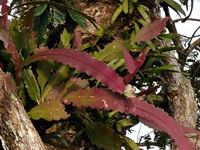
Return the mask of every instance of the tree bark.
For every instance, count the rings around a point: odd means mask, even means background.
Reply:
[[[192,128],[196,129],[196,125],[197,107],[197,102],[194,95],[194,91],[192,86],[190,80],[186,78],[183,74],[179,73],[168,73],[164,75],[167,85],[167,94],[168,96],[170,109],[172,113],[172,117],[181,125]],[[179,66],[179,64],[177,60],[172,58],[168,58],[164,61],[166,65],[170,64],[171,65],[175,65],[174,70],[179,71],[180,73],[181,70]],[[172,146],[172,150],[176,150],[178,149],[174,143]],[[168,55],[170,57],[175,57],[173,54],[173,52],[169,52]],[[195,140],[191,140],[196,146],[197,148],[196,142]]]
[[[181,73],[165,73],[164,76],[167,86],[167,96],[169,100],[169,104],[172,114],[171,114],[174,119],[181,125],[192,128],[196,129],[196,125],[197,107],[197,102],[195,98],[194,90],[189,79],[188,79]],[[169,56],[169,57],[165,59],[164,63],[166,64],[164,65],[175,65],[174,70],[180,72],[181,72],[181,67],[177,59],[175,59],[175,55],[173,51],[165,53]],[[152,18],[158,19],[159,15],[160,17],[159,1],[155,1],[155,8],[153,8],[154,12],[151,16],[156,16]],[[170,42],[163,43],[165,42],[160,42],[157,47],[165,47],[170,46]],[[191,139],[191,140],[198,150],[200,148],[198,145],[196,140]],[[175,144],[172,144],[172,150],[178,150],[178,149]],[[183,48],[183,46],[180,47]]]
[[[38,133],[35,129],[30,120],[23,106],[20,102],[20,100],[16,97],[12,97],[12,99],[10,94],[16,95],[13,90],[12,92],[14,93],[9,93],[12,91],[8,91],[7,88],[10,89],[14,89],[11,87],[5,87],[11,85],[10,83],[6,83],[7,80],[8,82],[8,75],[6,74],[0,69],[0,140],[1,142],[0,149],[9,150],[7,149],[18,150],[43,150],[47,149],[47,148],[41,139]]]

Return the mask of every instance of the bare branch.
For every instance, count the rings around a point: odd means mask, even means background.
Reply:
[[[179,34],[179,36],[189,39],[193,38],[200,37],[200,35],[197,35],[189,37],[181,34]]]
[[[193,18],[189,18],[186,20],[192,21],[196,21],[200,22],[200,19]],[[178,19],[173,20],[173,23],[176,23],[180,21],[184,21],[183,20],[182,18]]]
[[[168,29],[170,33],[175,33],[173,34],[178,35],[178,33],[176,29],[175,25],[171,18],[169,11],[168,6],[164,4],[161,4],[164,10],[165,14],[165,15],[169,17],[169,21],[168,21],[166,26]],[[179,58],[183,60],[184,62],[186,59],[188,57],[180,52],[184,52],[185,51],[180,39],[181,38],[176,38],[171,40],[173,41],[173,42],[176,47],[180,47],[182,49],[179,51],[177,51],[179,55]]]
[[[196,33],[200,28],[199,26],[194,32],[191,39],[190,40],[188,44],[188,48],[185,50],[188,51],[186,50],[190,47],[192,39],[193,39]]]
[[[189,54],[192,50],[196,48],[196,46],[200,46],[200,38],[199,38],[194,42],[186,49],[185,53]]]

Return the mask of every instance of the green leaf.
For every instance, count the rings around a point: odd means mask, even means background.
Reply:
[[[118,121],[117,120],[117,124],[119,124],[123,127],[129,126],[133,126],[133,122],[132,124],[131,121],[128,119],[122,119]]]
[[[150,40],[148,40],[147,43],[152,50],[155,51],[156,49],[155,44]]]
[[[176,66],[173,65],[165,65],[160,67],[154,68],[149,72],[152,73],[159,73],[172,72],[176,72],[178,71],[172,70],[170,69]]]
[[[185,12],[184,11],[178,3],[173,0],[163,0],[173,8],[176,10],[177,10],[185,16],[186,16]]]
[[[122,145],[127,149],[125,150],[141,150],[137,147],[139,146],[129,138],[128,137],[124,137],[125,141],[123,142],[126,142]]]
[[[84,79],[76,78],[72,78],[70,79],[65,83],[66,82],[64,82],[60,84],[54,88],[53,89],[49,94],[48,93],[47,99],[60,99],[65,95],[71,91],[75,91],[79,89],[83,89],[87,87],[89,84],[88,80]]]
[[[99,123],[91,123],[86,125],[87,130],[87,134],[91,142],[97,146],[98,148],[102,148],[106,150],[119,150],[121,146],[122,142],[122,140],[119,135],[114,132],[114,130],[103,124]]]
[[[37,33],[36,37],[37,41],[37,43],[39,46],[42,42],[43,44],[44,39],[43,39],[45,31],[46,31],[46,26],[50,21],[49,22],[50,18],[50,15],[48,11],[49,10],[45,10],[40,16],[35,17],[34,22],[34,31],[38,32]]]
[[[139,12],[147,23],[151,23],[150,17],[149,16],[146,11],[144,6],[143,5],[139,5],[137,8]]]
[[[122,32],[120,33],[123,40],[127,40],[128,38],[128,32],[126,30],[122,30],[124,31],[120,31]]]
[[[162,34],[159,36],[157,36],[164,40],[169,40],[179,38],[179,36],[178,35],[170,34]]]
[[[164,101],[164,98],[161,96],[152,94],[148,94],[150,95],[147,95],[147,98],[150,103],[154,104],[155,101],[157,105],[158,101],[160,103]]]
[[[122,132],[122,127],[133,126],[133,124],[131,123],[129,119],[122,119],[116,122],[117,130],[120,132]]]
[[[52,7],[52,11],[53,21],[54,26],[57,26],[61,24],[64,24],[66,20],[66,10],[62,8],[54,7]]]
[[[123,0],[123,3],[122,4],[124,13],[127,14],[128,12],[128,0]]]
[[[190,133],[185,135],[187,138],[198,137],[199,139],[198,134],[194,133]]]
[[[160,53],[174,50],[180,50],[182,48],[178,47],[166,47],[162,48],[158,49],[158,50]]]
[[[32,51],[36,48],[35,35],[32,31],[30,33],[29,31],[30,29],[25,28],[20,30],[15,27],[13,27],[12,36],[12,38],[17,50],[21,53],[23,58],[27,58]]]
[[[134,26],[135,30],[135,32],[137,32],[141,29],[140,28],[137,22],[133,21]]]
[[[123,9],[122,5],[120,5],[116,11],[114,13],[111,19],[111,24],[113,24],[116,19],[122,11]]]
[[[73,20],[80,24],[83,29],[86,29],[87,26],[86,21],[84,16],[79,13],[69,9],[67,9],[68,12]],[[77,10],[73,5],[67,4],[67,6],[68,6],[76,10]]]
[[[42,118],[48,121],[56,120],[57,121],[61,119],[66,119],[70,116],[65,112],[65,107],[61,102],[57,100],[52,99],[50,100],[49,100],[40,104],[29,111],[28,114],[32,119],[37,120],[41,118]]]
[[[51,92],[53,88],[57,86],[62,82],[66,80],[68,76],[68,73],[69,67],[65,65],[64,65],[60,67],[61,68],[57,70],[51,77],[41,96],[42,101],[45,101],[46,98],[49,93],[50,92]]]
[[[149,82],[160,81],[165,81],[164,78],[157,76],[154,75],[154,76],[147,78],[144,79],[143,83]],[[149,74],[148,73],[148,75],[149,75]]]
[[[35,101],[39,100],[40,96],[40,92],[37,82],[33,73],[31,69],[29,68],[24,68],[22,72],[22,77],[24,81],[25,85],[25,86],[30,97],[33,101]]]
[[[136,36],[136,32],[133,30],[131,33],[130,39],[131,39],[132,42]]]
[[[132,5],[130,5],[129,8],[129,13],[132,14],[134,10],[134,6]]]
[[[123,58],[123,53],[121,49],[121,48],[116,40],[111,43],[106,45],[106,47],[99,53],[98,60],[100,60],[104,62],[109,62],[115,59],[119,59]],[[130,40],[126,41],[123,41],[122,44],[129,52],[131,49],[131,44]]]
[[[48,5],[38,5],[35,10],[35,17],[40,16],[46,9]]]
[[[60,39],[59,48],[70,48],[71,46],[70,42],[72,38],[72,34],[68,33],[66,29],[64,29],[62,34],[61,32]]]
[[[148,24],[145,20],[141,19],[138,19],[138,22],[144,26],[147,26]]]
[[[144,70],[151,68],[153,63],[157,60],[156,59],[155,57],[148,57],[148,59],[146,59],[146,63],[144,65]]]
[[[19,50],[19,52],[22,52],[23,49],[26,44],[28,39],[28,35],[27,31],[23,30],[21,31],[19,30],[15,27],[14,26],[12,33],[13,31],[12,38],[17,50]]]
[[[35,37],[36,33],[32,32],[31,33],[30,35],[29,33],[28,41],[25,46],[23,52],[22,50],[22,54],[24,58],[24,59],[28,58],[33,51],[37,48],[36,40]]]
[[[5,64],[3,65],[10,63],[10,62],[12,59],[12,53],[6,50],[0,50],[0,57],[1,63]]]
[[[43,92],[44,88],[47,83],[48,79],[49,80],[51,73],[51,68],[52,68],[50,63],[47,61],[39,61],[41,62],[37,62],[37,67],[38,65],[37,72],[38,76],[37,79],[40,86],[41,92]]]
[[[125,60],[123,58],[121,59],[117,62],[117,63],[112,66],[112,69],[115,70],[124,64],[125,64]]]

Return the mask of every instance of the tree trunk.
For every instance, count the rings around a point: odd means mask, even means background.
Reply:
[[[172,114],[171,114],[174,119],[181,125],[192,128],[196,129],[197,106],[197,102],[195,98],[194,90],[189,79],[188,79],[181,73],[165,73],[164,76],[167,86],[167,95],[169,102],[169,106]],[[181,67],[177,59],[173,59],[175,58],[175,54],[172,50],[171,52],[166,52],[166,53],[169,57],[165,59],[164,63],[166,64],[164,65],[175,65],[174,70],[180,72],[181,72]],[[158,5],[159,1],[155,1],[155,10],[153,15],[158,19],[158,16],[160,16],[159,6]],[[159,47],[164,47],[171,46],[169,42],[165,43],[161,42],[160,44],[159,42]],[[196,146],[196,150],[200,148],[197,143],[197,141],[193,139],[190,139],[192,143]],[[175,144],[172,144],[172,150],[178,150],[178,149]]]
[[[197,107],[197,102],[194,95],[194,91],[190,81],[184,75],[180,73],[168,73],[166,74],[165,75],[165,79],[168,86],[167,87],[167,94],[168,96],[170,109],[172,113],[172,117],[181,125],[192,128],[196,129],[196,125]],[[179,71],[181,71],[177,60],[172,58],[167,58],[165,62],[166,65],[170,64],[171,65],[175,65],[174,70],[181,72]],[[176,57],[172,54],[174,53],[169,51],[168,56],[172,57]],[[172,148],[172,150],[173,150],[177,149],[175,145],[173,143]],[[193,141],[191,141],[195,144],[197,142]]]
[[[20,101],[15,95],[14,91],[11,91],[12,87],[7,87],[11,85],[11,84],[7,82],[9,78],[10,77],[1,70],[0,71],[0,132],[0,140],[1,142],[0,149],[9,150],[7,149],[18,150],[43,150],[47,149],[40,137],[38,133],[35,129],[30,120],[24,108],[20,102]],[[14,93],[9,93],[12,92]]]

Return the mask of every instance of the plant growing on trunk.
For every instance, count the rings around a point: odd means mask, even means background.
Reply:
[[[148,103],[145,99],[151,99],[150,96],[159,86],[151,87],[136,94],[135,88],[132,84],[141,66],[143,70],[141,74],[145,73],[155,81],[163,79],[157,74],[165,72],[177,72],[171,69],[174,65],[166,65],[152,69],[153,59],[166,56],[158,53],[172,50],[172,48],[159,49],[155,52],[154,40],[157,38],[163,38],[167,35],[163,31],[165,27],[168,17],[151,22],[148,18],[144,18],[147,14],[142,10],[143,5],[138,4],[137,8],[144,19],[139,21],[143,23],[144,27],[140,28],[137,22],[133,22],[135,31],[131,32],[131,40],[121,42],[114,37],[112,43],[107,44],[103,50],[96,45],[86,45],[82,44],[82,40],[80,32],[75,29],[73,35],[67,27],[62,24],[66,23],[66,18],[71,19],[71,24],[77,21],[84,29],[86,26],[85,17],[94,23],[93,19],[80,12],[72,5],[64,1],[56,2],[52,1],[28,2],[19,6],[27,6],[19,19],[14,19],[9,26],[7,15],[6,1],[2,0],[2,13],[4,14],[2,18],[0,39],[3,41],[3,48],[1,51],[1,68],[11,73],[10,79],[13,83],[14,87],[7,81],[7,91],[10,91],[11,97],[14,101],[15,97],[11,91],[17,90],[17,95],[22,101],[31,120],[36,120],[43,119],[49,121],[58,121],[70,118],[70,107],[81,107],[94,109],[100,119],[93,119],[84,114],[82,118],[88,121],[82,120],[84,127],[80,132],[80,135],[85,133],[90,141],[99,148],[111,150],[118,149],[123,146],[127,149],[139,149],[136,144],[124,135],[122,129],[134,125],[126,115],[136,116],[139,121],[155,129],[168,133],[180,149],[186,149],[191,150],[195,149],[194,145],[189,141],[186,135],[193,133],[199,135],[198,131],[179,125],[176,121],[160,108],[156,107],[152,104]],[[123,1],[123,8],[124,13],[128,13],[128,1]],[[130,55],[131,51],[129,47],[134,48],[137,52],[137,56]],[[150,54],[159,54],[155,57],[147,57]],[[57,33],[58,39],[51,39],[55,37],[54,32]],[[145,78],[147,82],[152,83],[149,78]],[[51,137],[56,137],[61,141],[63,140],[56,135]],[[122,114],[119,118],[114,116],[118,114]],[[136,1],[129,6],[135,6]],[[94,46],[100,51],[93,50]],[[117,16],[114,16],[114,22]],[[182,13],[181,9],[177,10]],[[112,120],[115,120],[113,125]],[[49,47],[43,45],[50,45]],[[171,5],[173,5],[167,1]]]

